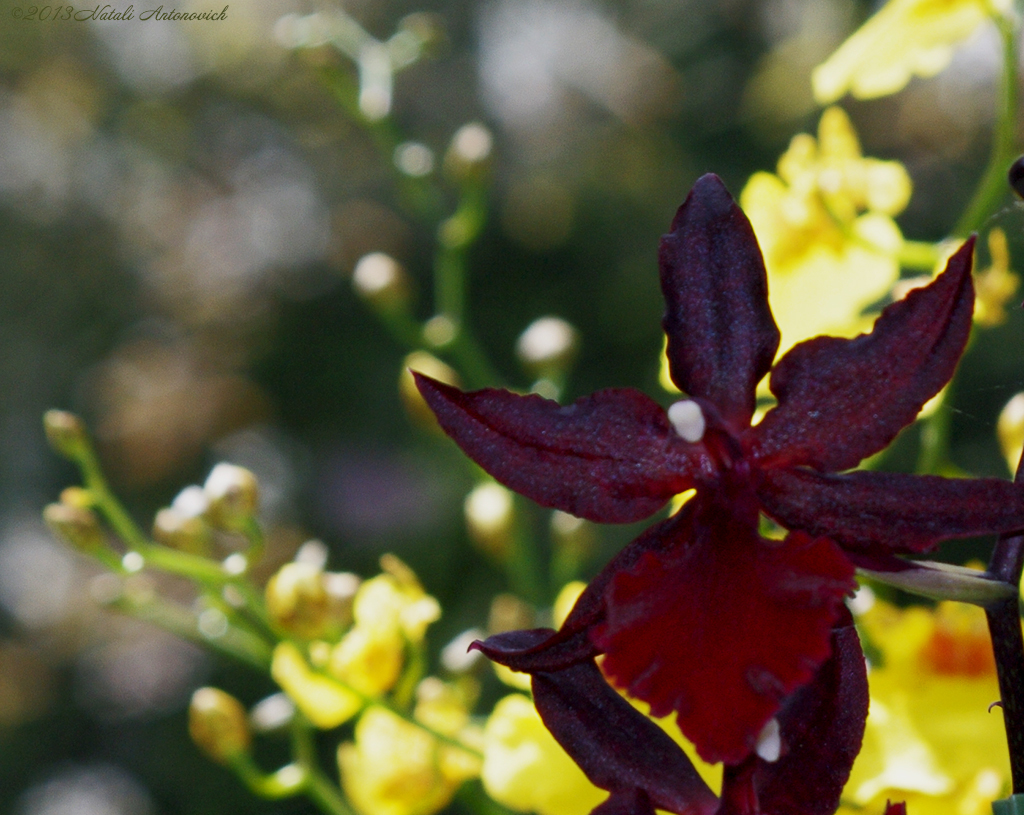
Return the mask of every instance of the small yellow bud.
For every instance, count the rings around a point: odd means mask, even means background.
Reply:
[[[1014,395],[1000,413],[997,423],[997,436],[1004,456],[1011,473],[1015,473],[1024,448],[1024,392]]]
[[[77,550],[88,553],[96,551],[105,547],[106,542],[97,517],[90,508],[61,503],[53,503],[45,507],[43,514],[44,520],[56,536]]]
[[[49,443],[54,451],[74,461],[80,460],[88,451],[88,437],[84,424],[80,418],[72,413],[60,410],[49,410],[44,415],[44,428]]]
[[[171,507],[159,510],[154,519],[152,534],[156,541],[170,548],[195,554],[201,554],[207,551],[211,531],[203,518],[196,516],[186,516]]]
[[[431,354],[424,351],[416,351],[409,354],[403,362],[399,382],[399,394],[411,420],[420,426],[439,430],[435,416],[427,405],[415,384],[412,372],[418,372],[449,385],[459,386],[458,374],[449,366]]]
[[[202,687],[193,694],[189,709],[189,733],[195,744],[214,761],[224,764],[229,762],[234,756],[248,752],[252,742],[245,709],[237,699],[221,690],[210,687]]]
[[[385,311],[395,311],[407,307],[409,303],[410,291],[409,279],[400,263],[389,255],[382,252],[374,252],[361,257],[353,270],[352,281],[355,291],[371,305]]]
[[[206,513],[207,520],[216,528],[237,532],[245,523],[253,518],[257,510],[259,501],[259,491],[257,479],[249,470],[232,464],[220,463],[213,468],[204,485],[203,489],[209,501],[209,506]]]
[[[68,487],[61,491],[60,496],[60,503],[75,507],[90,508],[94,506],[95,502],[92,492],[81,487],[74,486]]]
[[[538,376],[550,376],[564,373],[575,357],[578,345],[578,335],[574,327],[563,319],[552,316],[546,316],[533,321],[518,338],[515,349],[518,358],[529,371]]]
[[[284,565],[267,583],[265,594],[268,613],[275,623],[287,631],[303,638],[314,639],[323,635],[330,622],[330,599],[325,585],[324,572],[313,564],[292,562]]]
[[[496,482],[489,482],[479,485],[468,494],[464,503],[464,513],[468,532],[474,543],[482,550],[500,560],[507,554],[512,536],[514,520],[514,500],[511,492]]]
[[[493,137],[489,129],[476,122],[463,125],[454,135],[444,158],[444,168],[449,177],[458,182],[478,180],[488,171],[493,147]]]

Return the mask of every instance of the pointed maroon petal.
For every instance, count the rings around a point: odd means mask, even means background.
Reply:
[[[765,512],[786,527],[828,537],[850,550],[870,554],[924,552],[943,539],[1024,530],[1024,486],[1000,479],[950,479],[941,477],[859,471],[840,475],[822,474],[795,468],[765,472],[757,492]]]
[[[592,629],[592,637],[605,654],[603,670],[614,682],[651,705],[653,715],[662,716],[675,709],[680,728],[706,761],[737,764],[750,753],[764,724],[775,714],[783,697],[808,681],[830,652],[830,629],[844,597],[853,587],[853,566],[833,542],[794,532],[783,542],[765,540],[745,524],[735,522],[728,507],[704,504],[699,494],[690,504],[700,507],[690,513],[691,523],[676,528],[674,545],[660,553],[645,552],[631,570],[618,573],[607,590],[605,620]]]
[[[970,273],[974,239],[970,238],[950,260],[944,273],[928,286],[914,290],[902,300],[888,306],[879,317],[871,333],[852,339],[817,337],[793,347],[773,369],[769,386],[780,402],[751,433],[754,454],[766,466],[807,465],[823,471],[847,470],[888,445],[901,429],[913,421],[923,405],[949,381],[965,346],[970,330],[974,296]]]
[[[522,396],[492,388],[466,393],[414,372],[421,394],[435,413],[442,428],[456,441],[466,454],[501,483],[547,507],[553,507],[597,522],[634,522],[655,513],[672,496],[693,486],[689,474],[703,455],[702,446],[687,443],[673,431],[664,410],[646,395],[631,389],[605,389],[565,407],[535,395]]]
[[[492,636],[483,641],[476,641],[469,647],[480,651],[491,660],[518,672],[529,673],[561,670],[583,661],[593,659],[599,652],[589,639],[585,630],[555,632],[548,628],[505,632]]]
[[[755,406],[755,387],[768,371],[779,344],[779,332],[768,306],[766,275],[762,256],[751,226],[718,177],[710,173],[700,178],[675,216],[670,233],[662,237],[660,248],[661,286],[667,304],[663,325],[668,338],[668,358],[673,381],[690,396],[705,398],[714,404],[724,420],[738,430],[748,425]]]
[[[886,808],[884,815],[907,815],[906,801],[893,803],[887,799]]]
[[[832,655],[821,667],[810,684],[796,691],[785,703],[778,716],[784,752],[777,762],[758,761],[756,785],[762,811],[806,815],[832,815],[838,807],[840,795],[862,744],[869,699],[866,666],[860,643],[849,612],[843,608],[840,623],[832,631]]]
[[[709,815],[716,807],[716,798],[681,749],[660,728],[634,708],[610,687],[592,660],[559,672],[535,674],[532,684],[535,705],[546,727],[594,784],[613,793],[616,799],[607,813],[644,813],[644,809],[614,809],[632,800],[639,806],[645,796],[654,807],[682,815]]]

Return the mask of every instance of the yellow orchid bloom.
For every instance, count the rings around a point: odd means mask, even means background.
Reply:
[[[1006,739],[1000,712],[989,706],[1000,698],[984,613],[976,606],[941,602],[934,610],[917,607],[903,609],[878,601],[857,619],[862,632],[881,655],[881,665],[873,665],[869,675],[871,703],[863,747],[844,792],[842,812],[883,811],[887,799],[908,801],[908,811],[925,815],[981,815],[989,810],[991,801],[1008,791],[1009,773]]]
[[[815,97],[820,104],[832,103],[848,92],[858,99],[874,98],[899,92],[913,76],[928,77],[936,75],[949,65],[955,48],[969,37],[988,19],[1009,13],[1012,7],[1010,0],[891,0],[845,41],[835,53],[813,71],[812,80]]]
[[[870,326],[862,311],[888,294],[899,274],[898,254],[903,245],[903,236],[892,218],[905,208],[911,193],[910,178],[900,163],[864,157],[851,122],[839,107],[826,108],[820,120],[817,139],[807,134],[796,135],[779,161],[776,174],[760,172],[751,177],[740,196],[740,204],[749,217],[763,252],[768,275],[770,305],[782,335],[780,355],[801,340],[820,334],[853,336]]]

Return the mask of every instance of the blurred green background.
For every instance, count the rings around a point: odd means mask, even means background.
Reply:
[[[530,386],[512,351],[517,337],[534,318],[553,313],[575,324],[583,340],[564,395],[568,400],[602,387],[633,385],[667,401],[657,382],[661,308],[656,271],[657,242],[697,175],[715,170],[737,195],[751,172],[773,168],[792,134],[817,128],[808,74],[873,8],[850,0],[623,0],[353,1],[343,10],[381,41],[410,26],[430,35],[425,55],[397,75],[385,125],[369,126],[338,100],[357,79],[353,63],[330,45],[291,50],[298,15],[332,14],[334,6],[298,0],[231,0],[223,22],[27,20],[28,3],[3,0],[0,4],[0,811],[37,815],[108,815],[312,811],[305,803],[258,803],[226,772],[201,758],[186,736],[184,709],[190,691],[202,682],[224,686],[251,704],[272,690],[268,681],[151,629],[98,611],[88,592],[97,569],[52,541],[38,514],[77,475],[45,447],[39,417],[50,406],[78,411],[94,431],[112,484],[141,522],[221,458],[247,466],[260,477],[275,563],[313,536],[329,545],[331,567],[372,575],[381,552],[393,551],[412,565],[446,612],[430,634],[435,650],[462,630],[486,621],[491,596],[505,588],[501,573],[468,543],[461,506],[472,475],[451,443],[409,422],[396,388],[405,353],[351,288],[352,267],[366,252],[385,251],[401,261],[418,290],[417,316],[428,317],[436,219],[422,218],[411,204],[390,147],[411,140],[433,155],[433,210],[445,218],[456,204],[439,166],[454,132],[469,121],[484,122],[494,136],[484,233],[469,255],[470,326],[510,385]],[[886,100],[846,104],[869,155],[903,160],[915,183],[914,197],[900,221],[905,235],[922,241],[942,238],[960,213],[986,160],[998,58],[994,32],[983,31],[961,49],[949,71]],[[1015,308],[1007,324],[978,336],[955,390],[953,460],[975,473],[1006,475],[992,432],[998,410],[1024,383],[1024,316]],[[588,575],[635,530],[602,528]],[[996,218],[1019,255],[1024,217],[1010,199]],[[891,466],[913,467],[913,433],[901,443]],[[189,1],[179,9],[206,11],[210,6]]]

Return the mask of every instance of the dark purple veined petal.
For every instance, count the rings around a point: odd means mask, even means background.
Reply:
[[[838,475],[795,469],[766,471],[757,492],[764,511],[785,527],[831,538],[848,550],[870,554],[924,552],[941,540],[1024,529],[1024,485],[998,479],[951,479],[941,477],[859,471]]]
[[[435,413],[442,428],[478,464],[500,482],[544,506],[556,508],[597,522],[622,523],[640,520],[656,512],[673,495],[692,487],[690,475],[705,454],[701,445],[687,443],[675,433],[663,409],[646,395],[631,389],[603,390],[565,406],[535,395],[522,396],[498,389],[464,392],[414,372],[421,394]]]
[[[662,290],[667,304],[663,325],[668,338],[668,358],[673,382],[689,395],[713,402],[725,422],[737,431],[748,425],[755,407],[755,387],[769,370],[779,343],[779,332],[768,306],[766,274],[762,256],[751,226],[718,177],[710,173],[700,178],[675,216],[670,233],[662,237],[659,254]]]
[[[546,727],[594,785],[612,792],[613,799],[593,811],[603,815],[647,815],[649,806],[682,815],[711,815],[717,807],[717,799],[680,748],[654,723],[634,708],[610,687],[592,660],[558,672],[535,674],[532,684],[535,705]]]
[[[902,300],[888,306],[878,318],[871,333],[851,339],[817,337],[797,345],[780,360],[772,371],[770,386],[779,403],[750,434],[754,456],[766,467],[806,465],[822,471],[847,470],[888,445],[902,429],[913,421],[924,404],[948,382],[963,351],[970,331],[974,297],[970,270],[975,239],[971,237],[950,260],[945,271],[929,285],[912,291]]]
[[[632,568],[618,571],[605,593],[605,619],[592,628],[592,638],[605,655],[602,670],[633,696],[649,703],[655,717],[675,711],[680,729],[706,761],[738,764],[752,752],[764,724],[777,712],[784,697],[813,678],[816,669],[829,656],[831,628],[845,595],[853,589],[853,566],[833,542],[796,531],[784,541],[767,541],[744,522],[737,522],[727,505],[705,504],[700,495],[690,501],[687,522],[673,528],[674,541],[660,552],[644,551]]]
[[[762,811],[768,813],[798,813],[802,815],[832,815],[838,807],[840,795],[861,747],[869,703],[866,665],[860,644],[850,613],[844,608],[832,633],[832,655],[819,669],[813,681],[797,691],[786,700],[778,715],[784,752],[776,762],[759,761],[755,777],[755,785]]]

